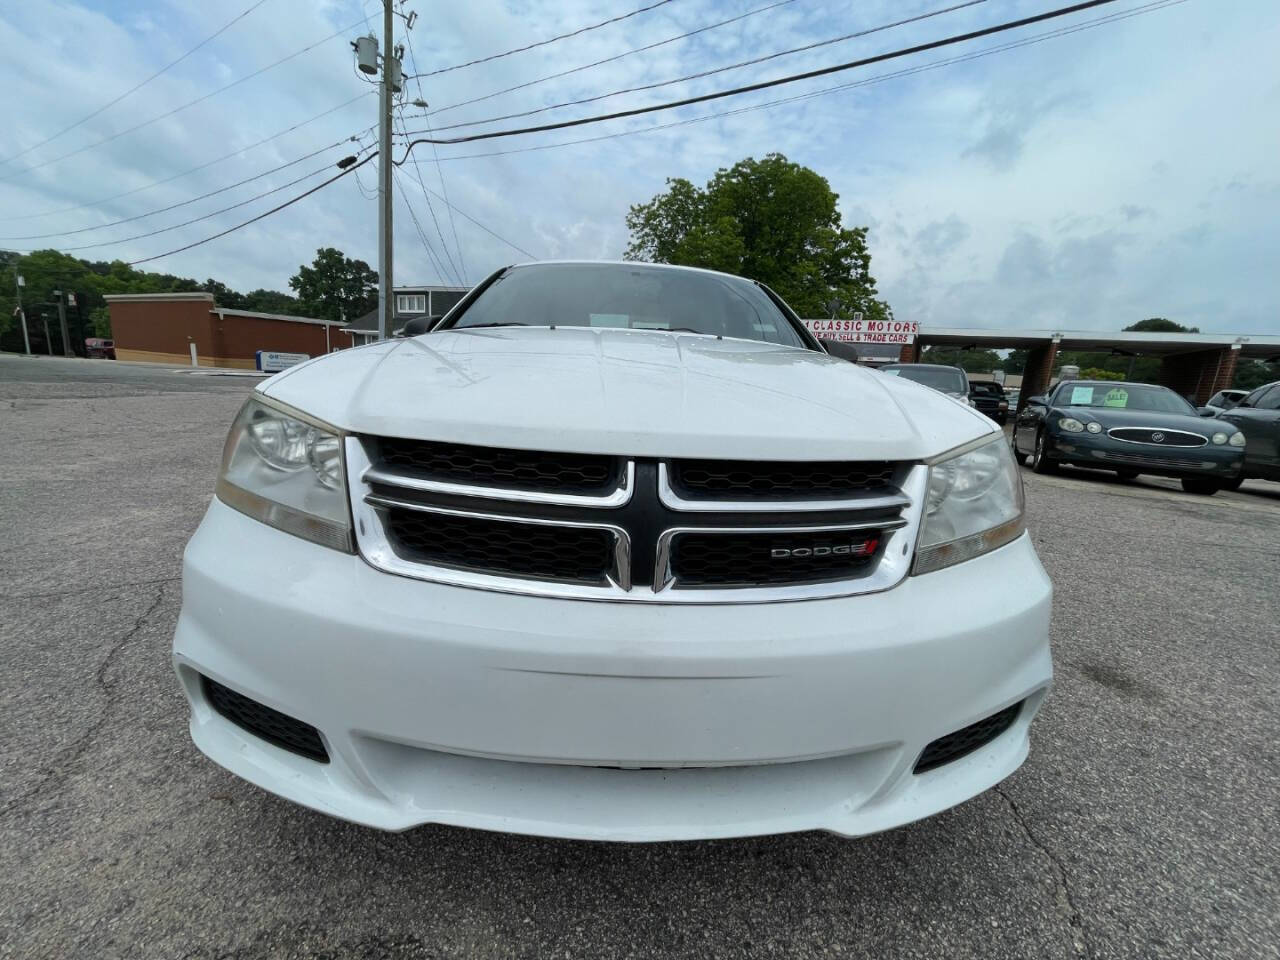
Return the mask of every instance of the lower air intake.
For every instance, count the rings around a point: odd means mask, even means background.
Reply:
[[[914,768],[914,773],[921,773],[938,767],[963,757],[992,741],[1010,728],[1018,716],[1022,703],[1020,702],[982,720],[935,740],[926,746]]]
[[[323,763],[330,761],[327,752],[316,728],[259,703],[202,675],[202,682],[206,698],[214,711],[244,730],[276,746],[304,757]]]

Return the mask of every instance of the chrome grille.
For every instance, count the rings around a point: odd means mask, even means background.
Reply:
[[[760,602],[839,596],[888,589],[909,571],[927,477],[925,466],[902,463],[747,463],[735,461],[677,461],[469,448],[478,475],[469,475],[452,454],[449,473],[425,468],[417,453],[407,462],[401,440],[349,437],[345,452],[360,554],[375,568],[416,579],[516,593],[571,598],[678,603]],[[577,472],[584,462],[609,463],[610,485],[566,486],[564,465]],[[535,464],[541,482],[524,473],[520,484],[494,485],[494,464]],[[695,491],[687,482],[689,463],[700,464],[702,488]]]
[[[1154,427],[1118,427],[1107,430],[1108,436],[1121,441],[1167,447],[1200,447],[1208,443],[1208,437],[1191,432]]]

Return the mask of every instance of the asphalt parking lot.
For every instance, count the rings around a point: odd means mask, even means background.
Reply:
[[[186,709],[168,659],[180,598],[180,556],[210,497],[225,430],[254,380],[101,362],[0,357],[0,522],[3,731],[0,748],[0,956],[30,958],[861,956],[924,957],[1280,957],[1280,485],[1250,481],[1238,492],[1193,498],[1166,481],[1121,483],[1077,472],[1042,478],[1025,470],[1030,527],[1056,588],[1053,629],[1057,684],[1034,729],[1029,762],[999,788],[931,820],[860,841],[808,834],[736,841],[630,846],[542,840],[433,827],[387,836],[299,808],[237,780],[200,756],[186,734]]]

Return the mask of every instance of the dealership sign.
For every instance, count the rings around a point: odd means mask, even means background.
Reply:
[[[860,343],[913,344],[918,331],[918,321],[872,320],[863,318],[861,314],[855,314],[849,319],[804,319],[803,324],[820,340]]]
[[[256,366],[258,370],[269,373],[279,372],[289,367],[310,359],[309,354],[299,353],[292,353],[258,350],[256,354]]]

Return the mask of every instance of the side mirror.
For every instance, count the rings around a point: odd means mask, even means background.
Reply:
[[[821,344],[830,356],[856,363],[859,357],[856,345],[850,342],[829,340],[820,340]]]
[[[401,329],[399,336],[408,338],[418,336],[430,332],[443,317],[439,315],[415,317],[407,321]]]
[[[1037,395],[1027,398],[1027,405],[1038,405],[1047,406],[1048,402],[1048,399],[1046,395]]]
[[[1202,417],[1215,417],[1218,411],[1208,406],[1203,406],[1198,408],[1199,415]]]

